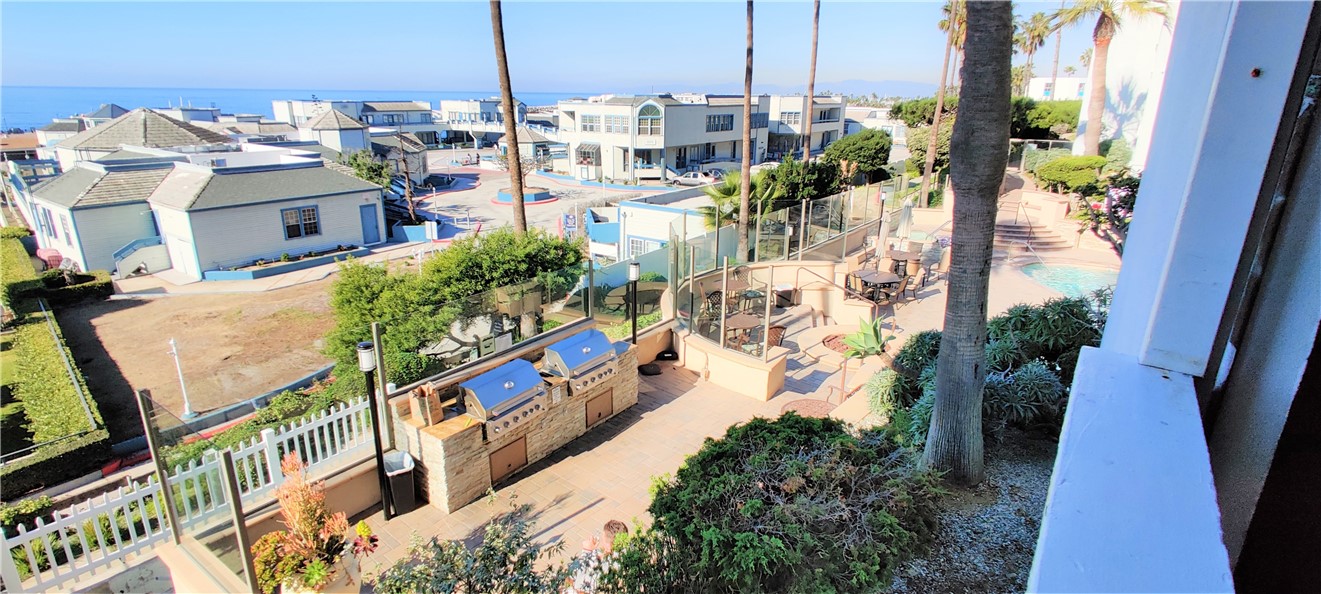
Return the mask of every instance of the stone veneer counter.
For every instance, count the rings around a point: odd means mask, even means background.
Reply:
[[[618,343],[615,375],[585,390],[570,394],[566,381],[559,378],[548,378],[547,411],[524,425],[483,439],[483,424],[472,417],[442,406],[471,375],[443,379],[390,402],[397,449],[409,452],[417,462],[415,473],[424,498],[439,509],[451,513],[473,501],[523,468],[544,458],[597,425],[638,402],[637,347]],[[428,425],[426,419],[442,419]]]

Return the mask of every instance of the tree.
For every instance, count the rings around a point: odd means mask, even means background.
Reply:
[[[746,11],[746,50],[744,80],[743,113],[743,122],[741,135],[742,153],[740,178],[742,182],[740,196],[739,217],[737,223],[737,253],[739,262],[745,260],[749,252],[750,209],[752,176],[751,172],[752,158],[751,134],[752,118],[751,108],[753,65],[753,0],[747,0]]]
[[[1022,86],[1013,88],[1020,89],[1021,94],[1027,94],[1027,85],[1034,74],[1033,69],[1033,58],[1036,51],[1043,46],[1052,31],[1052,24],[1049,16],[1044,13],[1039,12],[1033,14],[1029,19],[1019,21],[1016,25],[1019,31],[1015,37],[1016,48],[1025,54],[1026,58],[1025,64],[1026,72]]]
[[[957,44],[961,46],[965,31],[962,25],[965,6],[962,0],[952,0],[945,5],[946,19],[941,21],[940,26],[947,31],[946,55],[942,67],[940,82],[937,91],[932,127],[939,131],[945,97],[946,87],[945,81],[951,53]],[[935,164],[938,134],[930,134],[925,155],[925,163],[921,179],[919,195],[920,205],[925,207],[928,201],[931,175]]]
[[[966,19],[964,13],[966,0],[948,0],[942,8],[943,18],[938,24],[938,29],[952,33],[953,63],[954,67],[950,69],[948,85],[949,88],[956,89],[960,63],[963,55],[964,42],[966,38]]]
[[[925,163],[930,161],[932,165],[932,171],[937,173],[947,170],[949,166],[950,143],[952,137],[954,124],[957,120],[957,114],[951,114],[941,124],[936,145],[935,159],[928,159],[928,152],[931,127],[920,128],[908,131],[908,145],[910,149],[910,158],[915,163]]]
[[[820,0],[814,0],[809,75],[806,92],[808,105],[806,115],[803,121],[803,151],[804,159],[808,159],[811,151],[811,137],[813,114],[814,89],[817,57],[820,4]]]
[[[1054,52],[1051,75],[1051,84],[1052,94],[1058,86],[1057,82],[1059,66],[1059,59],[1062,42],[1062,27],[1054,26],[1055,36],[1055,45]],[[1066,0],[1060,0],[1060,10],[1064,9]],[[1054,20],[1052,15],[1052,22]]]
[[[775,186],[773,211],[792,205],[796,206],[800,201],[813,200],[828,196],[838,190],[839,168],[822,161],[799,161],[788,155],[782,163],[766,172],[766,180]]]
[[[1065,74],[1070,77],[1074,76],[1077,72],[1077,68],[1073,66],[1067,66],[1063,69]]]
[[[1093,54],[1093,48],[1086,48],[1079,57],[1079,61],[1083,68],[1089,68],[1091,63]]]
[[[949,478],[960,484],[977,484],[984,478],[984,447],[981,426],[982,392],[985,379],[986,307],[999,191],[1003,184],[1009,148],[1010,74],[1013,46],[1013,17],[1010,3],[972,2],[967,7],[968,32],[962,109],[956,121],[951,146],[951,170],[954,193],[954,231],[943,334],[937,362],[936,396],[923,459],[928,467],[947,472]]]
[[[388,165],[384,162],[376,159],[372,152],[364,149],[349,154],[347,158],[341,157],[342,162],[353,169],[355,176],[368,182],[376,184],[384,188],[388,188],[390,181],[390,173]]]
[[[735,222],[739,206],[743,186],[740,174],[730,173],[719,183],[702,187],[704,192],[712,201],[714,206],[703,206],[698,209],[703,216],[706,228],[713,231]],[[751,179],[750,208],[761,216],[771,212],[780,194],[780,189],[769,177],[769,172],[763,171]]]
[[[1076,24],[1094,17],[1097,21],[1093,32],[1094,50],[1092,61],[1087,124],[1084,134],[1083,155],[1098,156],[1104,109],[1107,95],[1105,82],[1109,48],[1114,36],[1126,20],[1151,16],[1159,16],[1164,20],[1166,13],[1164,0],[1078,0],[1071,5],[1059,10],[1051,17],[1057,29]]]
[[[892,104],[890,110],[890,118],[902,120],[909,129],[932,125],[935,113],[936,97],[929,97],[899,101]],[[943,113],[948,113],[956,111],[958,103],[958,96],[948,96],[942,106]]]
[[[837,167],[841,161],[848,161],[851,166],[856,166],[857,171],[867,175],[870,182],[872,176],[884,170],[889,161],[892,145],[892,140],[889,134],[882,130],[866,129],[861,132],[848,135],[831,144],[824,153],[823,161]]]
[[[500,0],[490,0],[490,9],[501,98],[501,107],[504,120],[506,137],[513,140],[507,143],[508,158],[511,186],[510,190],[514,217],[514,228],[516,233],[523,234],[527,232],[528,228],[525,209],[522,164],[517,141],[517,121],[507,60],[502,20],[502,8]]]
[[[1011,87],[1015,89],[1023,88],[1027,88],[1030,81],[1030,77],[1027,64],[1013,67],[1011,73]]]

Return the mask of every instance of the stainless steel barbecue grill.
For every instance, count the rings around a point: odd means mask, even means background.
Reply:
[[[611,377],[616,371],[615,361],[617,354],[611,341],[599,330],[589,329],[546,347],[544,369],[549,373],[567,379],[571,390],[575,393],[589,388]]]
[[[486,424],[490,439],[503,432],[508,432],[526,424],[545,412],[549,405],[546,400],[546,384],[532,364],[522,359],[514,359],[504,364],[461,384],[466,414]]]

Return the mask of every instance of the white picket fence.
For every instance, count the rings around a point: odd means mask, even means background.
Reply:
[[[153,474],[145,483],[135,482],[113,494],[104,494],[56,512],[52,523],[37,519],[32,530],[20,524],[15,535],[0,537],[0,577],[7,592],[62,591],[69,585],[106,570],[115,560],[127,563],[135,556],[171,538],[161,487]],[[323,476],[372,452],[373,444],[367,400],[363,399],[335,406],[312,417],[275,429],[267,429],[251,440],[230,448],[243,504],[246,508],[273,498],[276,486],[281,482],[280,461],[286,453],[297,452],[312,476]],[[210,449],[200,459],[175,467],[168,475],[178,520],[184,531],[227,517],[230,512],[226,499],[219,452]]]

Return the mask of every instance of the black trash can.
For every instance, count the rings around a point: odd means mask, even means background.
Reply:
[[[414,459],[406,452],[391,452],[384,455],[384,464],[389,483],[392,509],[395,515],[401,515],[416,509],[416,500],[414,482]]]

